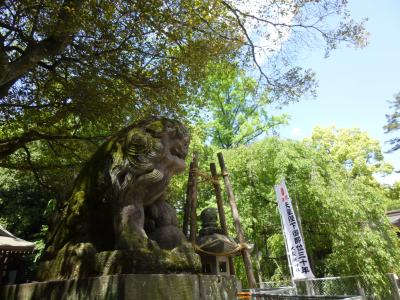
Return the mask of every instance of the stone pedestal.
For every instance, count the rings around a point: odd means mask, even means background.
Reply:
[[[236,299],[236,278],[232,276],[200,275],[187,274],[127,274],[123,275],[118,275],[94,277],[72,280],[49,281],[16,285],[12,285],[0,287],[0,299],[11,300],[37,300],[41,299],[58,300],[80,299],[84,300],[88,299],[133,300],[147,300],[225,300]]]

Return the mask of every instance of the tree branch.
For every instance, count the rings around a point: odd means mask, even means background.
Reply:
[[[246,145],[247,144],[254,139],[262,134],[268,126],[267,125],[263,125],[254,129],[253,132],[247,135],[242,136],[239,140],[235,142],[235,145],[238,146],[242,144]]]
[[[4,103],[0,103],[0,108],[14,108],[31,109],[39,109],[51,107],[52,107],[56,106],[52,104],[32,105],[22,104]],[[60,105],[59,103],[58,105]]]
[[[274,85],[270,80],[269,78],[264,72],[258,62],[256,56],[255,52],[255,48],[256,48],[245,27],[241,20],[239,15],[239,11],[226,2],[222,0],[222,4],[228,8],[234,15],[239,26],[242,30],[250,47],[252,57],[255,64],[260,73],[266,80],[268,84],[273,85]]]
[[[25,146],[21,147],[23,148],[26,154],[26,158],[27,162],[30,167],[30,169],[34,175],[36,179],[37,182],[42,186],[47,189],[49,188],[42,180],[39,175],[31,160],[31,155],[29,149]]]
[[[41,165],[43,164],[38,165],[34,164],[29,165],[17,164],[5,162],[1,162],[0,164],[0,168],[2,168],[21,171],[28,171],[32,170],[32,166],[36,171],[53,170],[80,167],[81,163],[60,164],[49,164]]]
[[[33,141],[42,140],[84,140],[89,141],[107,138],[109,136],[98,136],[88,137],[76,136],[60,135],[56,135],[41,133],[35,130],[31,130],[24,133],[20,136],[7,139],[0,140],[0,160],[22,148],[24,148],[26,144]]]
[[[54,27],[56,29],[47,37],[39,42],[31,41],[23,52],[23,54],[15,60],[5,65],[0,65],[1,76],[0,77],[0,96],[8,95],[7,94],[12,85],[28,71],[40,64],[43,59],[47,57],[51,57],[61,53],[70,41],[78,23],[78,15],[77,13],[83,5],[84,1],[74,0],[65,0],[61,7],[57,22]],[[4,27],[8,25],[8,29],[14,31],[19,29],[1,22],[0,26]]]

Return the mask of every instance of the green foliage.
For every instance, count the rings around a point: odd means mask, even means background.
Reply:
[[[346,8],[347,0],[278,1],[280,5],[263,5],[255,15],[250,15],[240,2],[183,0],[179,1],[81,1],[73,0],[59,1],[0,1],[0,125],[0,196],[1,222],[17,235],[32,240],[41,239],[46,235],[49,211],[57,210],[70,191],[74,177],[103,139],[137,118],[150,114],[176,115],[194,117],[196,107],[208,107],[212,115],[212,147],[206,146],[208,121],[197,122],[193,129],[192,149],[200,150],[200,169],[208,171],[208,163],[214,159],[215,145],[225,148],[248,144],[286,121],[285,117],[272,117],[265,112],[265,105],[274,102],[285,103],[298,100],[300,96],[314,91],[315,79],[312,70],[302,70],[291,59],[302,41],[320,33],[327,50],[335,49],[341,40],[358,47],[366,44],[363,22],[353,23]],[[269,139],[253,145],[230,150],[225,153],[228,167],[231,171],[239,207],[248,236],[262,250],[260,274],[264,277],[280,278],[288,275],[272,184],[285,177],[294,200],[298,202],[316,274],[362,272],[361,256],[353,255],[358,260],[353,269],[347,265],[351,260],[334,256],[352,241],[358,242],[364,234],[372,239],[371,252],[384,245],[380,236],[387,231],[384,221],[380,233],[375,230],[385,198],[371,176],[373,172],[386,170],[381,161],[376,145],[368,143],[368,150],[344,151],[354,137],[351,133],[344,146],[329,148],[325,135],[303,143],[289,142]],[[171,187],[171,199],[180,208],[184,202],[187,176],[175,178]],[[200,184],[200,209],[215,203],[211,186]],[[388,253],[380,253],[365,265],[374,267],[380,262],[383,270],[393,262]],[[368,222],[368,227],[354,226],[355,236],[345,237],[346,223],[352,224],[358,220]],[[240,68],[253,70],[255,66],[263,79],[257,82],[243,73]],[[262,67],[257,50],[264,48],[267,60]],[[360,139],[357,147],[368,141],[355,133]],[[392,235],[388,233],[388,247],[392,245]],[[335,233],[337,222],[343,223]],[[237,273],[244,275],[242,266]],[[376,153],[370,159],[367,153]]]
[[[209,105],[203,110],[202,114],[209,116],[209,120],[208,125],[210,132],[211,143],[219,148],[227,149],[249,144],[258,137],[276,130],[277,126],[287,123],[287,116],[269,116],[267,112],[267,107],[270,101],[267,96],[267,90],[263,90],[254,78],[246,76],[244,70],[239,69],[236,64],[228,63],[220,63],[215,65],[209,66],[210,74],[205,81],[201,90],[197,96],[200,102],[209,102]]]
[[[46,223],[46,217],[43,212],[45,211],[48,201],[49,196],[41,187],[37,185],[32,177],[29,173],[25,174],[14,172],[8,170],[0,169],[0,209],[2,213],[2,225],[4,226],[13,233],[23,238],[34,239],[36,234],[41,231],[42,224]]]
[[[370,283],[378,289],[385,273],[397,269],[397,262],[400,257],[397,238],[385,216],[386,198],[382,190],[377,184],[373,185],[362,176],[357,177],[343,166],[335,161],[325,151],[303,143],[268,140],[247,148],[241,148],[225,154],[235,183],[239,209],[243,216],[244,224],[250,240],[259,243],[269,239],[279,232],[279,223],[273,190],[273,184],[286,177],[290,195],[299,208],[307,248],[316,276],[329,275],[352,275],[357,274],[370,276]],[[260,265],[266,265],[269,261],[265,259]],[[275,274],[264,274],[270,277]]]
[[[288,59],[287,51],[278,51],[282,44],[298,46],[297,38],[310,38],[313,32],[323,40],[328,50],[335,48],[340,41],[357,46],[364,46],[366,34],[362,22],[356,24],[349,16],[346,1],[333,0],[297,2],[283,1],[277,8],[273,5],[264,5],[252,15],[243,6],[241,2],[184,0],[176,1],[149,1],[134,3],[125,0],[111,1],[80,1],[76,0],[54,1],[47,0],[38,2],[33,0],[13,1],[0,1],[0,159],[5,158],[19,150],[31,149],[31,143],[37,140],[44,140],[74,149],[68,141],[84,143],[95,138],[104,138],[142,115],[157,114],[184,115],[196,105],[206,105],[194,99],[210,71],[208,66],[218,63],[233,63],[250,68],[255,64],[262,76],[261,84],[270,91],[270,96],[281,102],[295,101],[313,89],[315,82],[312,70],[303,70]],[[242,126],[243,139],[259,125],[254,115],[246,126]],[[260,49],[264,49],[269,59],[264,72],[255,53]],[[329,19],[333,14],[338,18],[333,22]],[[42,151],[50,151],[46,145]],[[252,30],[258,27],[264,30]]]
[[[394,111],[391,113],[386,115],[387,120],[387,124],[384,127],[385,133],[392,133],[399,130],[400,128],[400,93],[399,93],[394,96],[394,100],[391,102],[392,106],[391,107]],[[392,146],[392,147],[389,151],[389,152],[393,152],[399,149],[400,149],[400,138],[396,137],[393,138],[389,140],[389,142]]]
[[[395,232],[385,215],[388,199],[383,188],[374,179],[372,173],[386,169],[378,144],[364,133],[356,129],[340,130],[316,128],[312,138],[301,142],[271,138],[250,145],[227,150],[223,152],[233,185],[242,222],[248,241],[255,244],[261,256],[260,269],[256,270],[261,278],[277,280],[288,279],[289,274],[273,185],[285,178],[292,199],[300,217],[307,249],[315,276],[365,275],[367,284],[375,293],[383,295],[385,288],[385,274],[389,272],[399,272],[398,263],[400,256],[399,243]],[[199,204],[198,215],[202,208],[215,204],[211,186],[209,182],[201,180],[199,191]],[[201,159],[201,169],[208,172],[208,162],[216,159],[215,154],[217,149],[207,148],[214,153]],[[239,256],[236,260],[238,276],[246,283],[244,268]],[[230,209],[227,205],[228,225],[232,236],[235,236],[232,219],[229,214]]]
[[[49,224],[54,216],[54,213],[57,209],[57,203],[55,199],[50,197],[61,197],[61,194],[56,194],[42,186],[35,180],[34,175],[30,172],[18,172],[6,169],[0,168],[0,210],[2,213],[0,220],[0,224],[12,233],[19,237],[35,243],[35,252],[26,258],[30,262],[29,269],[32,272],[35,268],[34,263],[38,260],[44,248],[44,242],[48,232]],[[59,192],[61,193],[63,189],[59,186]]]
[[[367,133],[356,128],[348,129],[336,129],[335,127],[325,128],[318,127],[314,129],[311,139],[312,144],[322,151],[326,151],[331,158],[345,167],[353,177],[362,176],[371,179],[373,174],[378,173],[385,175],[389,174],[393,171],[393,167],[389,164],[383,161],[383,156],[379,142],[370,138]]]
[[[387,196],[389,199],[388,205],[387,208],[388,211],[392,210],[396,210],[400,209],[400,182],[398,181],[391,186],[386,187],[386,190]]]
[[[345,2],[336,0],[297,2],[285,2],[278,10],[266,4],[255,16],[247,15],[240,3],[205,1],[190,0],[172,1],[149,1],[134,3],[130,1],[89,1],[69,0],[61,1],[7,0],[0,2],[0,166],[2,175],[12,178],[2,182],[1,192],[7,194],[5,215],[1,217],[17,230],[19,217],[13,218],[19,211],[32,206],[38,197],[37,211],[24,215],[27,224],[37,223],[33,219],[40,219],[49,199],[57,199],[58,206],[70,191],[73,180],[82,166],[105,138],[134,120],[149,114],[185,116],[197,107],[207,106],[211,99],[197,97],[206,82],[211,86],[216,73],[209,67],[215,65],[222,75],[224,66],[230,67],[222,78],[226,89],[228,79],[238,85],[233,87],[236,96],[242,91],[253,94],[255,82],[229,66],[239,66],[249,69],[260,64],[251,53],[258,47],[249,39],[248,24],[260,27],[269,23],[267,32],[253,32],[254,40],[277,46],[282,44],[272,36],[285,36],[284,31],[291,27],[294,38],[314,31],[322,37],[331,49],[342,39],[354,45],[362,45],[365,37],[363,26],[352,22],[348,15]],[[314,87],[314,78],[311,71],[299,68],[285,56],[283,61],[274,57],[264,72],[260,84],[281,102],[294,101]],[[259,124],[271,126],[282,121],[271,118],[266,123],[260,107],[256,109],[262,116],[247,113],[238,119],[241,128],[238,132],[244,140],[251,140]],[[293,16],[299,24],[294,25],[289,19],[286,26],[269,22],[283,16]],[[343,21],[337,29],[327,26],[327,17],[333,14]],[[247,111],[253,107],[247,98],[234,97],[237,104],[244,104]],[[19,194],[5,186],[14,179],[12,186],[23,191]],[[227,138],[238,145],[238,138],[228,131]],[[262,103],[269,101],[264,94],[256,94]],[[31,189],[40,191],[40,196],[31,198]],[[19,209],[13,210],[11,203],[19,203]],[[38,233],[41,227],[36,225],[31,227]],[[212,93],[218,94],[217,83]]]
[[[176,2],[151,1],[136,4],[129,1],[40,1],[1,1],[0,6],[1,21],[0,26],[0,109],[0,160],[18,151],[11,159],[23,164],[26,148],[31,152],[35,140],[47,141],[40,148],[45,156],[58,148],[72,149],[77,156],[84,156],[85,151],[76,150],[109,135],[142,116],[152,114],[168,114],[183,115],[193,103],[190,95],[198,89],[206,74],[206,65],[216,60],[225,60],[236,56],[242,43],[236,30],[232,18],[227,17],[227,8],[218,4],[211,10],[212,2],[187,0]],[[8,168],[14,162],[7,162],[2,165]],[[218,34],[228,36],[230,40],[221,38]]]

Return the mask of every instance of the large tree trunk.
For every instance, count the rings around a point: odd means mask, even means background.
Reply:
[[[50,58],[61,53],[71,40],[78,27],[81,12],[80,11],[85,1],[73,0],[66,0],[62,5],[58,17],[56,25],[54,27],[55,30],[48,35],[48,37],[40,41],[30,40],[25,49],[21,49],[21,55],[13,61],[10,61],[3,49],[4,45],[0,45],[1,50],[0,69],[0,97],[5,97],[12,85],[28,71],[38,66],[44,58]]]

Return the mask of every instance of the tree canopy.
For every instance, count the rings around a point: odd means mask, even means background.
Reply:
[[[101,138],[126,124],[128,120],[144,114],[157,113],[181,114],[190,109],[196,92],[206,76],[206,66],[217,61],[236,61],[248,67],[256,67],[272,98],[283,102],[298,100],[300,96],[314,88],[313,72],[299,68],[288,56],[293,56],[290,45],[298,46],[306,40],[313,41],[317,35],[325,42],[327,50],[334,49],[340,41],[361,47],[365,42],[363,23],[355,23],[350,17],[344,0],[293,1],[281,0],[248,6],[239,1],[143,1],[139,3],[128,1],[85,1],[67,0],[61,1],[7,0],[0,2],[0,120],[0,158],[8,157],[17,151],[25,152],[35,140],[59,141],[71,148],[69,141],[82,143],[93,138]],[[267,59],[261,62],[261,51],[266,52]]]
[[[196,97],[199,102],[209,102],[208,106],[203,108],[197,121],[197,123],[203,122],[209,129],[210,142],[219,148],[226,149],[237,147],[240,145],[248,145],[260,136],[276,132],[279,125],[286,124],[288,118],[286,115],[276,116],[270,115],[268,110],[271,106],[271,101],[268,97],[268,91],[264,89],[254,78],[247,76],[244,71],[234,64],[224,63],[220,63],[209,66],[210,72]]]
[[[391,113],[386,115],[387,120],[387,124],[384,127],[385,133],[392,133],[400,129],[400,93],[396,94],[393,101],[391,102],[392,106],[391,106],[394,111]],[[400,150],[400,138],[396,137],[393,138],[389,140],[389,142],[392,146],[392,147],[389,151],[389,152],[393,152],[398,150],[399,148]]]
[[[285,254],[285,250],[274,189],[274,185],[285,178],[297,213],[301,219],[302,229],[314,274],[318,277],[330,276],[363,275],[370,290],[385,299],[386,273],[399,271],[397,262],[400,257],[399,242],[394,229],[385,215],[389,201],[385,189],[374,179],[373,174],[385,165],[379,143],[358,129],[315,128],[312,138],[301,141],[283,140],[276,138],[267,138],[249,145],[225,150],[223,152],[233,186],[242,222],[248,240],[255,245],[254,261],[259,261],[258,276],[264,280],[278,280],[289,279],[290,275]],[[199,212],[204,207],[216,205],[212,190],[207,181],[202,180],[200,184],[199,201]],[[215,152],[209,149],[203,149],[201,157],[201,170],[208,171],[208,163],[216,159]],[[238,260],[237,268],[239,276],[245,277],[244,269]],[[233,237],[235,234],[231,218],[228,222]],[[181,199],[184,198],[184,183],[181,187]],[[226,212],[231,211],[227,205]]]
[[[387,175],[393,171],[393,167],[384,161],[381,147],[379,141],[373,139],[366,133],[357,128],[345,129],[338,129],[334,127],[326,128],[316,127],[313,132],[310,142],[321,151],[326,151],[329,156],[336,162],[343,165],[352,177],[362,177],[375,182],[375,180],[371,175],[378,173],[382,175]]]
[[[132,119],[147,113],[179,112],[185,103],[189,101],[188,95],[192,89],[196,89],[204,72],[203,66],[214,59],[227,59],[234,54],[242,43],[238,34],[233,31],[232,23],[227,17],[222,24],[217,20],[227,14],[223,6],[217,6],[210,10],[212,3],[204,1],[195,4],[191,1],[168,2],[160,1],[148,1],[137,3],[126,1],[2,1],[0,5],[1,55],[0,66],[2,99],[0,103],[1,117],[0,155],[3,159],[34,140],[84,140],[95,137],[101,137],[123,126]],[[222,36],[227,35],[230,39],[223,39],[214,33],[214,29]],[[208,28],[208,23],[213,23],[213,31]]]
[[[316,81],[313,71],[300,68],[296,63],[296,55],[301,47],[311,47],[322,41],[327,54],[341,43],[359,46],[367,44],[363,21],[357,23],[350,18],[346,0],[314,0],[300,1],[282,0],[245,3],[241,1],[148,0],[144,1],[0,0],[0,208],[4,213],[0,220],[22,236],[42,240],[50,222],[49,217],[66,196],[80,167],[107,136],[136,119],[148,114],[158,114],[186,117],[193,133],[192,148],[201,151],[202,169],[207,169],[217,147],[228,149],[224,152],[238,199],[238,204],[249,239],[257,244],[261,266],[257,272],[264,278],[284,278],[288,273],[273,189],[273,185],[283,178],[287,179],[289,191],[299,208],[308,248],[316,275],[333,275],[384,273],[395,269],[399,256],[395,236],[384,216],[388,192],[384,192],[372,176],[376,172],[390,172],[390,167],[384,163],[379,145],[359,130],[316,129],[310,139],[300,142],[268,138],[255,142],[261,136],[285,121],[285,117],[270,116],[266,105],[298,101],[303,95],[314,92]],[[171,199],[179,208],[184,201],[186,177],[180,176],[171,187]],[[210,188],[200,188],[201,206],[211,205],[214,201]],[[207,115],[211,117],[205,122],[195,122]],[[379,285],[381,277],[371,283]]]

